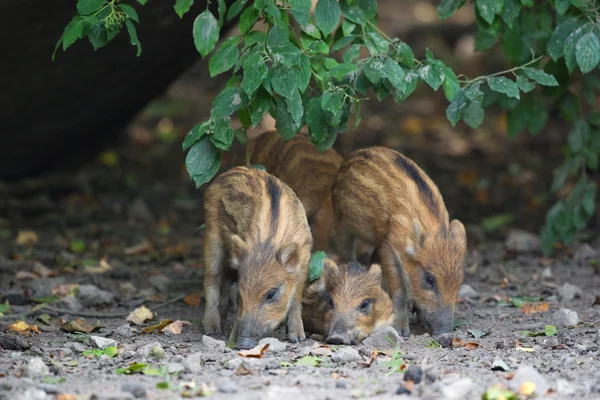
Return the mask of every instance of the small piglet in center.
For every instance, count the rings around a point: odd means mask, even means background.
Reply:
[[[258,340],[269,335],[287,316],[287,333],[289,341],[296,342],[306,339],[301,314],[301,301],[305,284],[308,279],[308,266],[312,244],[312,237],[303,206],[292,190],[284,183],[272,175],[255,168],[235,167],[217,177],[208,187],[204,196],[206,230],[204,246],[205,270],[204,284],[206,307],[203,323],[206,333],[221,332],[221,320],[227,313],[227,295],[232,278],[237,270],[238,291],[237,298],[237,316],[229,341],[236,343],[238,348],[251,348],[257,345]],[[225,303],[219,308],[220,301]]]

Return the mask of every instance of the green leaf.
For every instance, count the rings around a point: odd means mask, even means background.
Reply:
[[[393,86],[402,92],[406,89],[405,74],[403,70],[396,61],[391,58],[387,58],[384,64],[383,73],[384,75]]]
[[[269,111],[273,103],[273,99],[269,94],[263,87],[259,87],[255,93],[253,98],[249,105],[249,108],[251,112],[251,117],[252,127],[256,127],[256,126],[261,120],[265,112]]]
[[[545,331],[544,332],[546,336],[555,336],[558,332],[557,328],[554,326],[550,325],[546,325],[545,327]]]
[[[588,32],[579,39],[576,45],[576,61],[582,73],[586,74],[592,71],[597,66],[600,61],[600,39],[592,32]]]
[[[193,3],[193,0],[176,0],[175,2],[174,9],[177,14],[180,18],[181,19],[185,13],[187,13],[190,9]]]
[[[328,71],[327,76],[329,77],[333,77],[339,80],[343,80],[346,75],[350,73],[358,71],[358,67],[355,64],[351,63],[344,63],[336,66],[330,70]]]
[[[319,30],[315,25],[309,23],[302,26],[301,27],[302,32],[306,33],[308,35],[313,38],[317,39],[321,39],[321,34]]]
[[[547,49],[548,53],[555,62],[564,55],[565,48],[567,39],[572,33],[585,24],[585,20],[579,17],[573,17],[559,24],[551,35],[547,45]]]
[[[319,0],[315,8],[314,16],[315,22],[317,26],[325,36],[329,35],[336,27],[339,22],[341,15],[341,11],[340,6],[336,0]]]
[[[312,5],[311,0],[288,0],[291,10],[296,11],[307,13],[309,13],[311,9]]]
[[[384,63],[380,60],[376,58],[372,58],[364,65],[364,72],[369,81],[374,84],[378,84],[381,79],[385,77],[384,70]]]
[[[300,125],[294,121],[292,114],[288,111],[288,107],[284,101],[278,99],[275,103],[275,106],[270,109],[271,113],[275,121],[275,127],[280,136],[286,141],[288,141],[292,139],[300,128]]]
[[[211,116],[216,119],[230,116],[242,106],[242,99],[240,95],[240,89],[237,87],[229,87],[220,92],[215,98],[212,105],[211,112]]]
[[[210,180],[216,171],[212,172],[214,168],[214,165],[217,161],[220,166],[220,154],[211,142],[210,137],[205,135],[191,147],[186,157],[186,167],[191,178],[196,182],[196,186],[199,187]],[[208,178],[204,182],[204,178]]]
[[[199,124],[195,126],[187,133],[182,145],[182,150],[185,151],[195,143],[201,139],[206,133],[210,131],[210,124],[209,120]]]
[[[555,7],[557,11],[560,15],[564,15],[566,13],[570,6],[570,1],[568,0],[555,0]]]
[[[298,66],[301,54],[300,49],[293,44],[288,42],[285,46],[275,48],[272,54],[274,55],[273,60],[289,67]]]
[[[520,90],[526,93],[527,93],[535,89],[535,84],[529,80],[525,77],[518,75],[520,76],[517,76],[516,82]]]
[[[292,96],[293,92],[298,89],[298,79],[294,69],[288,67],[280,64],[274,67],[272,71],[273,74],[271,79],[271,83],[273,90],[282,96],[287,97]]]
[[[139,17],[137,11],[131,6],[127,4],[119,4],[118,7],[126,14],[128,18],[132,19],[134,21],[139,23]]]
[[[304,112],[303,108],[302,99],[299,91],[295,90],[291,96],[285,99],[287,106],[288,110],[292,116],[294,122],[300,126]]]
[[[231,6],[228,10],[227,15],[227,20],[229,21],[237,16],[242,10],[248,1],[249,0],[236,0]]]
[[[315,367],[324,360],[316,356],[312,356],[308,355],[301,358],[295,362],[296,367],[297,366],[306,366]]]
[[[586,141],[589,135],[589,127],[586,122],[582,119],[578,119],[575,123],[568,137],[568,143],[571,150],[576,153],[580,152],[583,148]]]
[[[102,8],[105,4],[105,0],[78,0],[77,5],[77,9],[80,15],[89,15],[94,13]]]
[[[439,16],[442,20],[448,18],[456,12],[465,2],[465,0],[442,0],[441,4],[437,7],[437,11]]]
[[[311,98],[308,102],[306,109],[306,113],[305,117],[309,128],[309,134],[314,143],[318,143],[323,141],[326,139],[327,129],[327,122],[325,118],[325,114],[322,109],[321,104],[321,96],[313,98]]]
[[[469,106],[469,102],[463,90],[460,90],[454,99],[449,105],[446,111],[446,115],[448,119],[451,123],[454,128],[458,122],[461,118],[465,109]]]
[[[147,3],[147,0],[136,0],[139,4],[144,5]]]
[[[476,5],[480,15],[488,24],[492,24],[495,18],[496,8],[495,4],[500,2],[497,0],[476,0]]]
[[[440,67],[435,64],[431,63],[424,66],[419,69],[419,74],[422,80],[423,80],[432,88],[436,91],[438,90],[444,79],[444,74]]]
[[[600,126],[600,111],[594,111],[589,114],[588,117],[589,122],[593,125]]]
[[[342,32],[344,36],[347,36],[353,33],[357,26],[356,24],[346,19],[345,18],[342,22]]]
[[[287,27],[283,27],[278,25],[271,28],[267,36],[267,49],[272,52],[279,48],[286,46],[289,42],[289,33]]]
[[[460,84],[455,74],[452,69],[444,65],[442,69],[444,75],[444,79],[442,83],[442,88],[443,88],[446,99],[451,102],[456,96],[456,95],[460,89]]]
[[[193,25],[193,31],[194,43],[202,58],[209,54],[214,48],[219,38],[220,29],[218,26],[218,21],[209,10],[206,10],[196,18]]]
[[[136,30],[135,27],[132,22],[129,19],[125,21],[126,28],[128,32],[130,39],[131,46],[132,45],[137,46],[137,56],[139,57],[142,51],[141,44],[137,36]]]
[[[594,215],[596,197],[597,193],[596,188],[596,183],[590,182],[586,188],[583,197],[582,205],[587,215],[592,216]]]
[[[222,27],[226,14],[226,11],[227,5],[226,5],[224,0],[218,0],[218,14],[219,12],[218,25],[220,27]]]
[[[262,60],[263,54],[256,52],[247,58],[244,64],[244,75],[241,86],[244,92],[248,95],[249,99],[258,88],[266,77],[268,73],[268,69],[266,65]]]
[[[219,118],[214,120],[214,131],[210,138],[214,146],[222,150],[228,151],[230,147],[233,142],[234,136],[234,132],[231,126],[230,119],[228,118]]]
[[[340,50],[349,44],[356,39],[357,35],[346,35],[348,36],[344,36],[338,40],[334,43],[331,49],[334,52]]]
[[[389,46],[389,41],[377,33],[375,32],[368,32],[366,36],[365,45],[369,51],[369,53],[373,56],[383,53],[387,53]]]
[[[397,47],[397,59],[401,62],[407,66],[411,68],[416,65],[415,61],[415,57],[413,52],[409,45],[403,42]]]
[[[464,110],[463,117],[464,120],[471,128],[476,129],[480,126],[483,121],[484,117],[484,111],[480,103],[471,102],[468,107]]]
[[[481,227],[487,232],[492,232],[497,230],[509,224],[513,221],[514,217],[511,213],[503,213],[505,214],[496,215],[489,217],[483,218],[480,223]]]
[[[521,8],[521,3],[517,0],[504,0],[504,4],[503,9],[502,18],[509,28],[513,28],[513,25],[519,15]]]
[[[592,22],[587,22],[581,26],[571,33],[567,38],[565,42],[564,53],[565,63],[569,72],[572,73],[576,65],[576,46],[581,37],[586,33],[590,31],[593,26]]]
[[[521,0],[521,2],[524,6],[529,7],[533,7],[534,3],[534,0]]]
[[[362,46],[361,44],[352,44],[346,51],[343,56],[343,62],[346,63],[350,63],[355,60],[360,56],[360,53]]]
[[[233,36],[225,40],[217,52],[209,59],[209,68],[210,76],[214,77],[231,69],[235,64],[239,56],[239,49],[238,47],[239,37]]]
[[[242,13],[240,17],[238,26],[241,34],[245,34],[250,31],[258,19],[259,15],[259,11],[252,7],[250,7],[245,9]]]
[[[324,262],[327,258],[326,252],[322,251],[318,251],[311,255],[309,263],[309,283],[318,280],[321,276],[323,270]]]
[[[506,94],[507,96],[512,97],[519,99],[520,98],[519,93],[519,88],[515,82],[505,77],[492,77],[487,79],[487,83],[492,90],[497,92]]]
[[[82,37],[83,31],[83,18],[76,16],[64,27],[62,38],[63,51],[70,47],[76,40]]]

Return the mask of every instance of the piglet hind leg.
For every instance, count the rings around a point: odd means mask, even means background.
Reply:
[[[382,266],[385,276],[388,288],[392,299],[395,317],[393,327],[403,336],[408,338],[410,334],[408,304],[408,295],[402,275],[401,266],[397,259],[394,249],[388,243],[384,243],[380,249],[379,255],[381,258]]]
[[[288,340],[293,343],[296,343],[300,341],[304,341],[306,338],[302,318],[302,302],[301,304],[303,289],[299,287],[295,294],[291,304],[288,312],[287,323],[287,332]]]
[[[205,241],[205,264],[206,272],[204,278],[204,286],[206,306],[203,321],[204,330],[206,334],[217,334],[221,333],[221,318],[219,310],[219,306],[221,294],[221,287],[223,279],[223,269],[224,253],[221,241],[217,238],[211,237],[208,232]]]

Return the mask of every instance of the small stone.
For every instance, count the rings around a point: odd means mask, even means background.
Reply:
[[[157,350],[153,350],[158,347],[158,348],[162,349],[161,343],[157,342],[153,342],[148,344],[141,346],[137,349],[138,354],[144,359],[150,357],[152,352]]]
[[[542,339],[542,345],[547,348],[552,348],[558,345],[559,343],[559,341],[557,337],[553,336],[554,337],[547,337]]]
[[[120,284],[119,288],[119,292],[120,296],[123,300],[130,300],[136,297],[138,293],[138,289],[130,282],[125,282]]]
[[[168,363],[167,366],[168,373],[170,374],[183,371],[185,368],[183,364],[177,363]]]
[[[9,356],[10,359],[15,360],[20,359],[23,353],[19,352],[11,352]]]
[[[332,356],[332,361],[339,363],[347,363],[355,361],[362,361],[362,358],[356,349],[352,347],[342,347],[335,352]]]
[[[133,336],[133,332],[130,325],[128,324],[123,324],[115,329],[114,334],[115,336],[128,338]]]
[[[535,392],[539,397],[545,394],[549,388],[549,386],[545,379],[534,367],[527,365],[521,365],[516,371],[512,379],[509,384],[510,388],[515,391],[519,389],[521,385],[526,382],[531,382],[535,384]]]
[[[575,252],[573,256],[573,260],[580,265],[588,265],[590,261],[594,259],[597,255],[596,251],[591,245],[586,243],[579,246]]]
[[[27,341],[20,337],[12,335],[6,335],[1,338],[0,342],[0,346],[5,350],[14,350],[23,351],[27,350],[31,347]]]
[[[363,340],[362,345],[366,347],[369,351],[369,353],[375,349],[379,350],[383,350],[391,348],[395,348],[398,342],[401,341],[400,337],[398,333],[393,327],[389,326],[385,326],[376,330],[369,336]]]
[[[427,384],[431,384],[435,382],[437,378],[435,374],[433,372],[429,371],[427,371],[425,377],[425,381]]]
[[[154,221],[154,217],[149,207],[144,199],[138,196],[134,201],[129,204],[127,212],[130,221],[139,221],[144,222],[149,224]]]
[[[462,378],[446,386],[442,387],[441,390],[445,400],[461,400],[466,399],[471,397],[468,396],[475,386],[473,381],[469,378]]]
[[[264,338],[259,341],[260,345],[268,343],[270,348],[266,351],[272,351],[276,353],[281,352],[286,350],[286,344],[273,337],[267,337],[269,338]]]
[[[403,386],[402,385],[397,389],[396,394],[398,395],[407,394],[405,395],[410,395],[412,392]]]
[[[520,253],[534,252],[540,250],[540,240],[538,236],[529,232],[515,229],[510,231],[506,239],[505,243],[505,247],[510,250]]]
[[[415,384],[419,384],[421,382],[422,378],[422,369],[420,366],[416,365],[411,365],[406,371],[404,374],[404,381],[412,380]]]
[[[336,388],[341,389],[346,389],[347,387],[347,385],[345,381],[341,380],[337,380],[335,386]]]
[[[225,378],[218,380],[216,386],[217,386],[217,390],[222,393],[236,393],[238,389],[237,390],[237,386],[232,380]]]
[[[111,361],[111,357],[106,354],[102,354],[100,357],[100,361],[104,364],[106,364]]]
[[[475,290],[469,285],[465,284],[463,284],[460,289],[459,292],[458,297],[463,299],[468,298],[475,298],[479,297],[479,293]]]
[[[574,395],[576,391],[574,387],[570,382],[565,379],[559,378],[556,382],[556,389],[558,393],[559,394],[563,396],[569,396]]]
[[[155,275],[151,276],[148,280],[151,285],[160,292],[168,292],[169,290],[170,279],[164,275],[160,274],[161,275]]]
[[[225,364],[225,368],[233,370],[237,370],[242,364],[242,358],[239,357],[228,360]]]
[[[42,359],[38,357],[34,357],[29,360],[23,371],[23,376],[31,378],[37,378],[47,376],[50,372],[48,366],[44,363]]]
[[[226,344],[224,341],[215,339],[205,334],[202,338],[202,344],[205,349],[208,350],[218,351],[223,352],[225,348]]]
[[[110,292],[99,289],[97,286],[88,284],[89,285],[80,285],[79,288],[78,294],[77,296],[81,303],[84,307],[93,306],[108,305],[113,303],[114,299],[114,295]]]
[[[566,283],[558,289],[559,294],[562,299],[568,301],[581,297],[582,293],[582,290],[578,287],[570,283]]]
[[[76,298],[71,296],[69,296],[62,298],[57,304],[58,308],[63,308],[68,310],[77,312],[82,310],[83,307],[80,301]]]
[[[146,391],[145,386],[141,383],[133,381],[129,381],[124,383],[121,385],[121,391],[128,393],[130,393],[136,398],[141,398],[146,396]]]
[[[544,268],[541,274],[541,278],[544,279],[549,279],[553,277],[552,272],[550,267],[545,267],[547,268]]]
[[[497,357],[493,362],[492,367],[492,371],[510,371],[510,367],[507,365],[505,361],[500,358]]]
[[[90,336],[90,340],[91,342],[96,348],[101,349],[105,349],[110,346],[116,347],[117,345],[117,341],[113,339],[97,336]]]
[[[453,335],[452,333],[443,333],[445,334],[438,335],[435,339],[441,346],[446,348],[451,347],[452,343]]]
[[[46,394],[46,392],[40,389],[32,387],[30,387],[21,392],[15,393],[11,398],[15,400],[45,400],[53,398],[54,396],[51,397]]]
[[[59,388],[56,386],[58,385],[41,383],[42,384],[37,385],[38,389],[40,389],[47,393],[48,394],[58,394],[59,392]]]
[[[310,349],[310,355],[315,356],[321,357],[324,356],[330,356],[334,353],[331,350],[331,349],[324,347],[320,347],[316,348]]]
[[[161,360],[165,358],[166,357],[166,353],[164,349],[159,345],[159,346],[153,346],[150,352],[150,356],[158,360]]]
[[[558,328],[562,328],[577,325],[579,322],[579,317],[577,312],[565,308],[561,308],[553,314],[552,319],[554,323]]]
[[[202,353],[194,353],[189,355],[184,359],[182,363],[184,367],[186,372],[196,374],[202,373],[202,364],[201,366],[202,358]]]
[[[600,347],[600,330],[598,330],[596,337],[596,345],[597,343]]]
[[[86,347],[82,344],[78,342],[67,342],[62,346],[74,352],[75,353],[83,353],[86,349]]]

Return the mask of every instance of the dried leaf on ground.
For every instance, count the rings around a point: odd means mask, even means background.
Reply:
[[[55,296],[61,297],[70,296],[74,296],[77,292],[79,288],[79,284],[67,284],[63,285],[59,285],[55,287],[52,291],[52,295]]]
[[[167,331],[177,335],[181,334],[184,326],[191,325],[191,322],[187,321],[185,321],[177,320],[166,326],[163,330],[163,331]]]
[[[76,400],[79,398],[78,395],[73,394],[61,393],[56,395],[56,400]]]
[[[184,242],[180,242],[180,243],[173,245],[168,246],[163,249],[163,253],[167,255],[177,256],[181,256],[186,254],[187,253],[189,248],[188,244]]]
[[[30,325],[26,323],[27,322],[21,320],[14,323],[8,326],[8,330],[11,331],[23,334],[33,333],[37,333],[40,334],[40,332],[37,326],[38,325]]]
[[[173,320],[167,319],[163,319],[159,324],[153,325],[147,327],[142,330],[142,333],[145,334],[153,333],[155,331],[160,332],[168,325],[174,322]]]
[[[249,375],[253,374],[252,370],[251,370],[247,368],[242,364],[236,371],[235,374],[236,375],[240,376]]]
[[[469,350],[475,350],[482,346],[480,345],[482,344],[475,342],[468,342],[465,344],[465,348]]]
[[[270,345],[269,343],[264,343],[266,344],[260,344],[249,350],[243,350],[238,352],[238,355],[245,357],[256,358],[262,358],[264,354],[268,349]]]
[[[532,382],[524,382],[520,385],[519,392],[519,393],[528,396],[532,395],[535,391],[536,387],[536,384]]]
[[[52,321],[52,317],[50,315],[46,314],[42,314],[38,316],[37,315],[36,319],[46,325],[51,325]]]
[[[24,246],[33,246],[38,243],[39,239],[39,238],[36,232],[32,231],[19,231],[16,240],[15,239],[16,244]]]
[[[57,273],[56,272],[50,269],[41,263],[37,262],[33,265],[32,272],[41,277],[46,277],[53,276]]]
[[[143,241],[133,246],[129,247],[125,249],[125,254],[128,255],[137,255],[153,251],[153,247],[152,245],[148,240],[144,239]]]
[[[146,306],[142,305],[130,313],[126,320],[127,321],[139,326],[143,324],[144,322],[153,318],[153,314],[151,310],[149,310]]]
[[[39,276],[31,272],[27,271],[19,271],[15,274],[15,278],[21,280],[30,280],[37,279],[40,277]]]
[[[104,256],[99,262],[97,266],[85,266],[84,272],[88,274],[101,274],[109,271],[112,270],[112,266],[107,262],[107,256]]]
[[[522,312],[526,314],[531,314],[535,313],[548,312],[549,308],[549,304],[546,302],[542,302],[544,303],[530,303],[524,304],[521,308]]]
[[[378,356],[378,352],[375,348],[375,350],[373,350],[370,356],[369,360],[363,363],[366,367],[369,367],[377,360]]]
[[[200,306],[202,298],[202,293],[196,292],[198,293],[192,293],[186,296],[183,300],[188,306],[192,307],[196,307]]]
[[[103,327],[99,324],[97,325],[93,325],[87,324],[83,319],[76,319],[78,320],[67,321],[60,326],[60,330],[64,332],[74,333],[75,332],[86,333],[88,334]]]
[[[452,338],[452,347],[454,348],[463,347],[464,345],[464,341],[462,339],[458,338]]]

